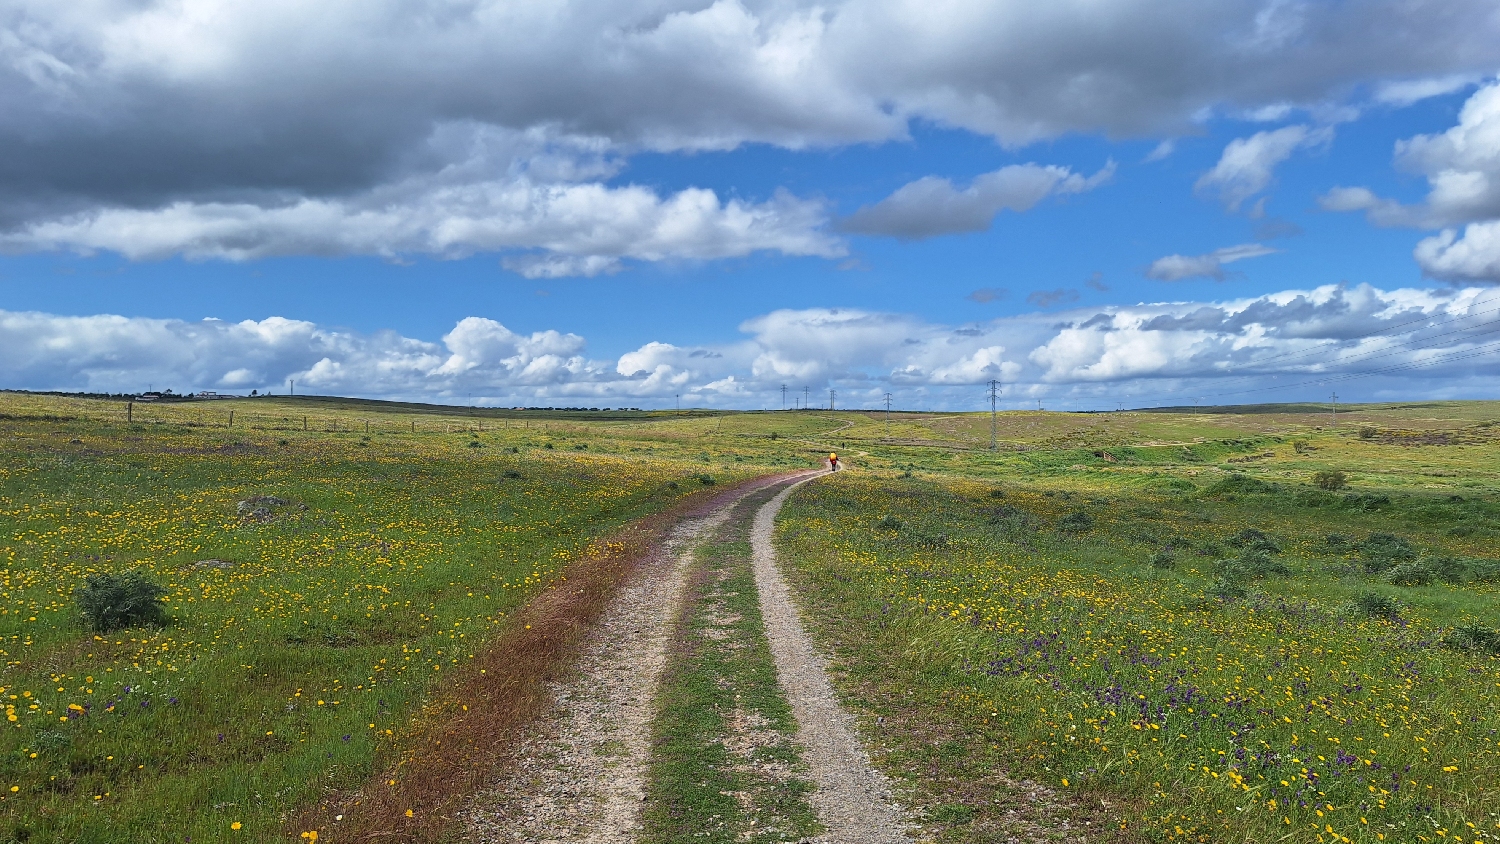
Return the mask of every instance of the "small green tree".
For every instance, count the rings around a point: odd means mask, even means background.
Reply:
[[[121,575],[107,573],[90,575],[86,578],[85,585],[75,591],[75,600],[89,626],[97,633],[143,623],[160,624],[165,620],[165,609],[159,600],[169,593],[167,589],[151,581],[138,571],[131,571]]]
[[[1322,489],[1330,491],[1341,489],[1347,485],[1347,477],[1344,472],[1337,470],[1322,470],[1315,473],[1312,477],[1313,484]]]

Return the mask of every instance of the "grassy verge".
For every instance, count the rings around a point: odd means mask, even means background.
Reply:
[[[985,840],[974,832],[1009,811],[981,788],[994,770],[1044,785],[1070,825],[1105,826],[1095,813],[1103,800],[1125,825],[1111,834],[1165,841],[1474,841],[1500,833],[1500,657],[1443,645],[1461,623],[1494,627],[1493,585],[1477,582],[1400,587],[1365,571],[1372,550],[1326,552],[1329,514],[1246,496],[1121,494],[1070,497],[1021,485],[1000,488],[952,479],[873,478],[852,473],[798,493],[785,512],[778,537],[806,606],[819,607],[817,631],[838,655],[843,690],[887,721],[869,737],[892,751],[892,771],[924,796],[935,832],[946,840]],[[1392,526],[1392,514],[1345,510],[1334,519],[1356,539]],[[1459,541],[1437,527],[1405,538],[1424,559]],[[1393,597],[1397,613],[1363,611],[1355,599],[1363,593]]]
[[[794,739],[796,724],[781,692],[759,609],[747,533],[749,514],[770,495],[759,493],[740,506],[728,526],[698,549],[683,617],[679,623],[659,698],[661,709],[655,722],[643,841],[658,844],[698,842],[793,842],[822,830],[805,798],[811,785],[799,777],[800,765]]]

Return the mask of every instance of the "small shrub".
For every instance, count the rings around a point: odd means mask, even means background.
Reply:
[[[1432,570],[1437,579],[1452,585],[1460,585],[1468,581],[1473,576],[1467,560],[1449,555],[1432,555],[1422,559],[1423,564]]]
[[[1149,563],[1153,569],[1166,570],[1170,570],[1176,568],[1176,559],[1170,552],[1162,551],[1153,555]]]
[[[86,579],[85,584],[74,592],[75,600],[90,628],[97,633],[140,624],[162,624],[165,619],[165,609],[159,600],[169,593],[167,589],[151,581],[138,571],[132,571],[121,575],[107,573],[90,575]]]
[[[1409,561],[1400,563],[1389,570],[1385,575],[1385,580],[1394,585],[1412,587],[1427,586],[1432,584],[1436,578],[1436,573],[1424,561]]]
[[[1233,547],[1242,548],[1273,554],[1281,553],[1281,548],[1263,532],[1254,528],[1246,528],[1229,539],[1226,543]]]
[[[1215,567],[1221,574],[1238,578],[1262,578],[1272,575],[1284,576],[1292,574],[1289,567],[1283,562],[1272,557],[1264,551],[1247,549],[1237,557],[1218,561]]]
[[[1344,472],[1337,470],[1320,470],[1312,475],[1312,483],[1320,489],[1331,491],[1341,489],[1347,485],[1347,477]]]
[[[1366,616],[1398,620],[1401,606],[1400,602],[1389,596],[1373,592],[1363,592],[1355,597],[1351,603],[1354,610],[1358,613]]]
[[[554,445],[549,442],[543,444],[543,448],[549,450],[554,449]]]
[[[1372,439],[1376,436],[1377,432],[1375,428],[1366,426],[1360,428],[1358,433],[1360,438],[1366,440]]]
[[[923,535],[917,537],[916,540],[922,546],[933,549],[945,549],[949,547],[950,543],[950,538],[948,534],[944,533],[929,536]]]
[[[1205,495],[1212,497],[1221,497],[1231,495],[1265,495],[1277,493],[1280,489],[1277,485],[1243,474],[1236,473],[1215,482],[1206,489]]]
[[[1347,508],[1368,511],[1376,511],[1391,503],[1390,496],[1382,494],[1346,494],[1342,500],[1342,505]]]
[[[468,444],[468,448],[474,449],[483,448],[484,444],[477,440],[471,440]]]
[[[1393,534],[1376,532],[1372,534],[1358,546],[1365,569],[1371,573],[1379,573],[1387,571],[1402,562],[1415,559],[1417,555],[1408,540]]]
[[[901,530],[904,525],[901,521],[893,516],[886,515],[876,522],[876,528],[882,530],[897,531]]]
[[[1331,533],[1326,536],[1325,542],[1328,548],[1335,552],[1342,553],[1346,551],[1350,548],[1350,542],[1348,537],[1339,533]]]
[[[1229,575],[1221,575],[1209,585],[1206,591],[1206,595],[1226,601],[1246,598],[1248,591],[1241,581]]]
[[[524,476],[518,471],[514,470],[507,470],[503,472],[503,477],[511,479],[520,479]]]
[[[1303,454],[1312,450],[1309,444],[1303,440],[1294,440],[1292,444],[1295,452],[1299,454]]]
[[[1081,511],[1076,511],[1063,517],[1058,524],[1058,530],[1070,533],[1079,533],[1086,532],[1094,526],[1094,520],[1088,513]]]
[[[988,497],[997,499],[1006,497],[1006,490],[1001,489],[991,489],[988,493]]]
[[[1500,582],[1500,561],[1489,559],[1471,559],[1465,561],[1470,577],[1474,582],[1487,583]]]
[[[666,485],[667,489],[675,490],[679,489],[679,484],[675,481],[669,481]]]
[[[1443,644],[1449,648],[1500,655],[1500,631],[1474,622],[1457,626],[1443,638]]]
[[[712,475],[706,474],[702,474],[696,477],[700,483],[705,486],[711,486],[716,484],[716,480]]]

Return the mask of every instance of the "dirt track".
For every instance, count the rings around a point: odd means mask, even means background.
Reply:
[[[574,671],[550,688],[553,703],[547,714],[528,730],[507,773],[472,801],[465,813],[465,841],[500,844],[581,843],[622,844],[638,840],[640,807],[645,791],[656,693],[665,663],[669,634],[679,614],[695,543],[729,518],[742,498],[771,485],[788,487],[755,512],[753,536],[757,585],[781,685],[798,720],[798,740],[817,788],[812,801],[829,832],[819,840],[837,844],[894,844],[908,841],[884,779],[872,769],[835,697],[820,660],[803,630],[776,567],[770,538],[775,515],[793,487],[821,475],[813,471],[746,486],[707,514],[681,522],[672,532],[660,554],[627,582],[590,635]]]

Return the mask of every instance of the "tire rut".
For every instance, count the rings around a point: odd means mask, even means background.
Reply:
[[[894,803],[888,781],[876,770],[856,736],[852,719],[839,705],[823,661],[803,627],[788,588],[777,567],[773,539],[775,518],[788,496],[807,478],[793,483],[756,511],[751,534],[755,573],[766,629],[781,685],[798,724],[797,738],[809,776],[817,787],[810,799],[827,831],[818,841],[830,844],[911,844],[900,807]]]

